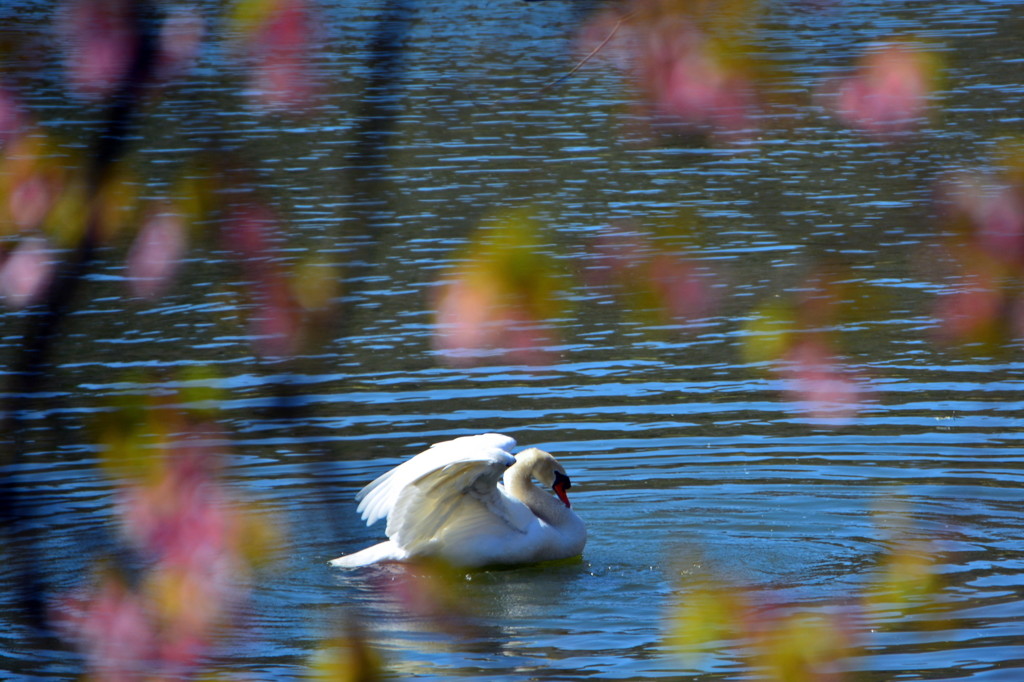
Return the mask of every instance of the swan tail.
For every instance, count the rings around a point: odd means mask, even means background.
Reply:
[[[333,566],[343,568],[353,568],[365,566],[380,562],[393,561],[400,561],[408,558],[408,553],[389,540],[351,554],[341,556],[328,562]]]

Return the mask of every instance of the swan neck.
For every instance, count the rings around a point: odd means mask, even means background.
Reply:
[[[522,502],[537,516],[551,525],[556,525],[565,517],[568,510],[559,500],[534,485],[533,478],[533,469],[535,463],[530,457],[519,461],[505,472],[503,479],[507,492]]]

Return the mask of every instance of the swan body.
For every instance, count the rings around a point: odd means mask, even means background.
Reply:
[[[572,485],[564,470],[551,454],[532,447],[513,456],[514,439],[500,434],[490,433],[458,438],[436,444],[377,478],[360,491],[358,509],[368,526],[384,518],[388,540],[329,562],[336,567],[357,567],[384,561],[400,561],[421,557],[436,557],[463,568],[521,564],[575,557],[581,553],[587,537],[583,521],[572,511],[565,491]],[[533,479],[556,492],[557,498],[533,485]]]

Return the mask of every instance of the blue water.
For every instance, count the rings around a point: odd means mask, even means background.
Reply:
[[[897,605],[868,617],[841,666],[856,679],[1018,679],[1024,672],[1023,358],[1019,347],[954,349],[937,344],[931,305],[954,282],[939,250],[930,183],[943,172],[988,159],[995,140],[1021,132],[1021,3],[771,3],[758,41],[767,56],[789,65],[798,91],[849,62],[865,42],[906,30],[932,40],[949,60],[941,113],[922,139],[902,148],[865,141],[815,110],[737,150],[634,144],[621,135],[630,115],[618,75],[592,66],[548,92],[520,99],[573,67],[572,32],[586,14],[583,2],[424,4],[409,39],[408,64],[385,177],[387,196],[370,239],[360,234],[360,206],[343,190],[374,8],[323,1],[325,50],[316,59],[330,84],[306,119],[267,116],[241,102],[219,75],[235,68],[226,52],[210,49],[186,83],[168,93],[140,147],[140,194],[161,194],[171,167],[215,131],[223,145],[248,159],[260,192],[286,220],[277,264],[290,267],[310,252],[350,272],[345,319],[290,362],[261,359],[253,352],[243,298],[228,285],[232,258],[217,241],[194,243],[176,286],[151,303],[130,299],[123,288],[123,244],[106,246],[57,349],[46,398],[29,416],[20,460],[4,469],[33,504],[33,521],[0,543],[0,676],[72,680],[82,662],[53,641],[30,636],[12,587],[19,542],[31,534],[44,560],[37,570],[51,596],[76,587],[117,543],[117,492],[99,467],[92,424],[117,396],[171,395],[184,385],[216,388],[215,421],[231,435],[223,480],[286,530],[283,551],[252,580],[252,595],[212,653],[208,667],[230,679],[277,679],[303,676],[313,655],[345,620],[357,620],[393,678],[521,680],[618,679],[751,679],[752,642],[723,639],[702,659],[683,658],[668,640],[676,614],[705,578],[810,613],[842,612],[880,576],[894,539],[902,530],[927,541],[939,586],[929,596],[942,610],[928,614]],[[573,506],[588,524],[589,541],[580,562],[448,576],[446,585],[463,611],[454,627],[414,614],[392,588],[424,577],[395,567],[348,573],[327,567],[327,560],[377,541],[383,529],[362,526],[353,501],[358,488],[435,441],[494,430],[553,452],[573,477]],[[591,237],[614,220],[646,227],[687,212],[696,259],[716,273],[719,308],[683,330],[624,308],[611,290],[573,285],[548,364],[531,368],[503,361],[453,368],[432,348],[430,299],[478,225],[492,214],[526,207],[544,224],[544,252],[581,281]],[[744,358],[745,330],[759,307],[803,287],[817,263],[843,261],[848,281],[875,292],[855,318],[834,323],[847,366],[864,376],[871,393],[852,422],[841,426],[803,412],[776,376]],[[45,64],[31,93],[47,126],[75,143],[95,122],[59,91],[56,60]],[[10,363],[28,313],[0,312],[0,354]],[[44,26],[39,4],[26,2],[19,15],[27,32]],[[183,379],[178,371],[209,367],[212,377]]]

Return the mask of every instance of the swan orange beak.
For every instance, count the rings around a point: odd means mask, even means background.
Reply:
[[[571,505],[567,496],[566,491],[571,488],[571,482],[568,476],[559,472],[555,472],[555,481],[552,487],[552,489],[560,500],[567,508],[571,508]]]

